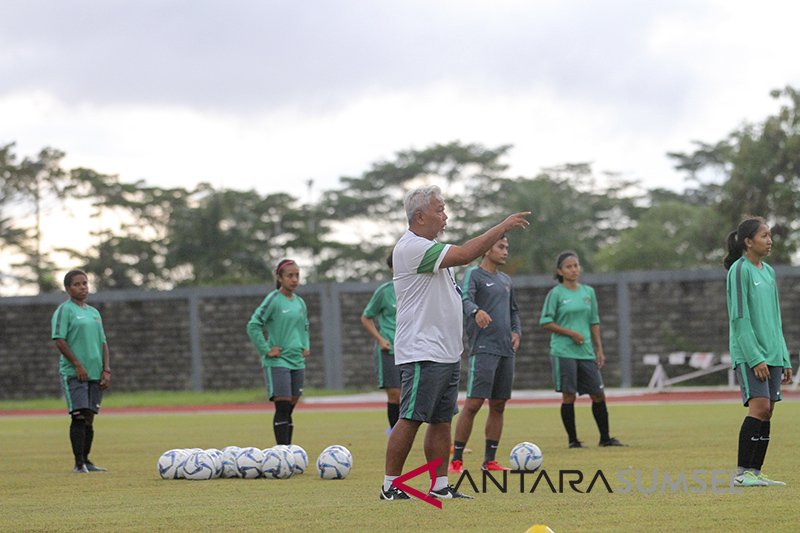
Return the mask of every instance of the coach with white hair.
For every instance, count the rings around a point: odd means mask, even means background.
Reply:
[[[393,255],[395,292],[397,300],[395,348],[395,363],[399,366],[401,375],[401,394],[400,417],[391,434],[387,446],[384,481],[380,496],[382,500],[410,499],[408,495],[392,484],[400,475],[421,423],[429,423],[423,444],[427,462],[441,459],[430,496],[436,498],[468,498],[449,485],[447,476],[451,431],[451,420],[456,408],[462,346],[461,294],[450,267],[465,265],[484,254],[502,235],[513,229],[526,227],[530,224],[525,218],[530,212],[515,213],[483,234],[460,245],[444,244],[436,241],[437,236],[445,229],[448,218],[440,189],[436,185],[412,190],[406,195],[404,204],[410,227],[395,245]]]

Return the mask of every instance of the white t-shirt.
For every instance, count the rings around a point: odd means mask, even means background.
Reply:
[[[393,254],[394,285],[397,303],[396,312],[395,363],[400,364],[419,361],[432,361],[446,363],[459,362],[463,348],[462,341],[463,324],[460,292],[450,269],[439,269],[441,263],[451,245],[439,243],[419,236],[407,230],[395,246]]]

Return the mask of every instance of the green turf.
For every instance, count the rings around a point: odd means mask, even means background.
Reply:
[[[547,524],[557,533],[581,531],[603,532],[682,531],[797,531],[793,508],[800,495],[800,460],[795,447],[800,438],[800,402],[783,402],[776,410],[766,471],[789,484],[785,487],[754,488],[731,494],[727,484],[719,487],[723,493],[694,493],[662,488],[664,471],[674,478],[686,474],[689,489],[700,491],[701,486],[690,479],[693,470],[703,470],[705,483],[711,483],[711,471],[734,466],[738,429],[745,411],[739,404],[697,404],[611,405],[612,433],[632,446],[628,448],[604,449],[596,448],[596,433],[588,404],[577,408],[579,436],[591,447],[580,450],[567,450],[557,407],[508,408],[499,458],[505,462],[512,444],[529,439],[544,450],[544,468],[557,486],[559,470],[579,470],[588,476],[601,469],[616,492],[610,494],[600,485],[589,494],[574,492],[553,493],[542,481],[533,494],[526,478],[524,494],[519,492],[519,477],[513,477],[506,494],[492,488],[472,501],[445,501],[442,511],[420,501],[379,502],[386,440],[383,411],[336,412],[298,411],[295,415],[295,442],[305,448],[313,460],[323,447],[335,443],[346,445],[354,455],[355,468],[345,481],[322,481],[310,473],[283,481],[227,479],[206,481],[160,480],[155,464],[162,451],[176,447],[271,446],[271,416],[261,413],[224,414],[102,415],[96,421],[94,461],[110,469],[106,474],[72,475],[66,416],[26,417],[0,417],[0,447],[4,471],[0,479],[0,529],[4,531],[394,531],[523,532],[533,524]],[[480,485],[479,468],[482,452],[483,411],[478,417],[465,464]],[[421,434],[406,464],[407,471],[422,464]],[[636,488],[636,470],[642,471],[642,486],[653,489],[652,471],[657,471],[658,491],[642,495]],[[626,470],[635,490],[625,494],[616,473]],[[577,486],[585,491],[588,479]]]
[[[103,407],[141,407],[164,406],[205,405],[247,403],[266,403],[265,389],[263,388],[200,392],[190,391],[160,391],[116,392],[111,390],[104,395],[103,402]],[[39,409],[62,409],[66,407],[62,397],[25,400],[10,400],[0,401],[0,411]],[[304,389],[304,396],[308,397],[319,396],[332,396],[358,393],[366,391],[351,389]]]

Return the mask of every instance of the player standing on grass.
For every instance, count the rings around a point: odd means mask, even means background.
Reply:
[[[423,449],[428,462],[440,459],[430,496],[437,498],[468,498],[449,485],[447,475],[451,431],[450,424],[457,402],[463,327],[461,296],[450,267],[467,264],[483,254],[505,233],[515,228],[528,226],[527,212],[511,215],[506,220],[460,246],[440,243],[434,239],[445,229],[447,220],[444,201],[439,187],[432,186],[412,190],[406,195],[404,205],[409,227],[396,245],[393,252],[394,282],[397,299],[397,327],[395,339],[395,360],[401,375],[401,396],[400,417],[392,431],[387,444],[385,476],[380,495],[381,500],[409,499],[408,495],[392,484],[400,475],[421,423],[428,423]]]
[[[727,272],[727,301],[730,329],[729,347],[731,358],[740,386],[744,405],[749,409],[740,429],[739,438],[737,472],[733,482],[737,486],[744,487],[786,484],[769,478],[761,471],[770,439],[770,421],[776,402],[781,400],[781,383],[791,383],[792,372],[788,351],[783,334],[778,292],[774,270],[763,259],[771,252],[772,242],[770,229],[761,216],[744,220],[727,238],[728,254],[723,261]]]
[[[310,354],[309,330],[306,304],[300,296],[295,294],[300,278],[298,265],[291,258],[280,261],[275,271],[276,289],[269,293],[254,312],[247,325],[247,333],[261,357],[269,400],[275,403],[275,412],[273,420],[273,429],[277,444],[291,444],[293,429],[292,413],[303,391],[305,360]]]
[[[394,360],[394,344],[396,325],[396,299],[393,282],[389,281],[379,286],[373,294],[362,314],[361,321],[364,327],[376,341],[375,348],[375,357],[379,388],[385,389],[387,396],[387,414],[389,425],[389,429],[393,428],[399,417],[400,389],[400,374]],[[392,272],[392,256],[391,251],[386,260],[387,265]]]
[[[546,296],[539,324],[552,333],[550,345],[552,367],[555,390],[562,393],[561,418],[568,436],[568,448],[584,448],[582,442],[577,438],[574,405],[578,394],[589,394],[592,400],[592,412],[600,434],[599,447],[624,446],[619,440],[609,435],[609,422],[601,371],[606,361],[601,340],[598,307],[594,288],[578,282],[581,274],[579,259],[575,252],[568,251],[559,254],[556,265],[556,279],[560,282]]]
[[[88,277],[84,271],[72,270],[65,275],[64,286],[70,298],[56,309],[51,322],[51,337],[60,353],[60,374],[71,422],[69,434],[75,461],[74,473],[101,472],[107,470],[94,464],[88,459],[94,437],[93,420],[95,415],[99,413],[103,390],[109,387],[111,380],[108,345],[99,311],[85,302],[88,296]]]
[[[505,405],[511,394],[514,370],[515,355],[520,341],[521,326],[510,277],[497,269],[505,264],[509,253],[508,239],[504,234],[483,256],[480,266],[468,269],[465,274],[462,290],[462,302],[469,345],[469,373],[466,402],[459,416],[455,431],[453,459],[448,471],[458,473],[463,470],[463,453],[472,430],[474,418],[486,399],[489,399],[489,411],[485,428],[485,453],[482,469],[493,471],[509,469],[500,465],[495,458],[502,431]]]

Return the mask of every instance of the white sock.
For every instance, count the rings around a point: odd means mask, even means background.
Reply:
[[[385,475],[384,478],[383,489],[384,491],[388,491],[391,487],[391,483],[399,476],[395,476]]]
[[[431,490],[440,490],[448,486],[448,477],[446,476],[437,476],[435,480],[433,489]]]

